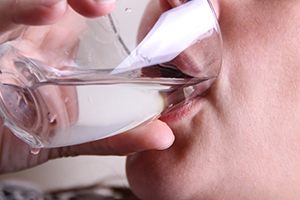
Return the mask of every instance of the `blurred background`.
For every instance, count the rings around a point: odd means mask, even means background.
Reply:
[[[23,181],[34,185],[38,187],[44,191],[48,191],[68,189],[75,187],[83,187],[101,183],[108,185],[127,186],[126,176],[125,171],[125,157],[101,156],[78,156],[80,157],[65,158],[57,159],[49,161],[39,166],[29,169],[15,173],[3,175],[0,176],[0,182],[3,181],[12,180]]]

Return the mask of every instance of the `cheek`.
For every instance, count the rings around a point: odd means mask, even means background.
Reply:
[[[258,56],[253,49],[251,53],[254,59],[250,61],[242,55],[238,55],[233,59],[229,61],[229,56],[225,54],[226,60],[225,60],[217,88],[214,95],[215,106],[218,119],[215,123],[215,127],[219,129],[221,143],[223,150],[219,152],[224,161],[225,170],[230,176],[226,177],[226,182],[231,182],[236,184],[236,186],[228,184],[226,190],[239,191],[244,194],[271,195],[284,191],[288,186],[284,184],[294,183],[293,176],[299,177],[299,132],[299,112],[300,104],[294,100],[299,98],[299,92],[295,92],[295,86],[289,85],[296,82],[292,76],[288,78],[287,70],[282,71],[277,69],[284,69],[278,66],[278,59],[269,61],[264,57],[270,57],[260,53]],[[237,58],[241,58],[241,62],[237,64]],[[251,48],[246,51],[250,52]]]
[[[189,162],[179,162],[180,157],[176,159],[170,154],[173,154],[172,150],[168,150],[164,152],[146,152],[138,154],[128,157],[127,162],[127,175],[130,186],[136,195],[143,199],[147,200],[158,199],[178,199],[179,196],[181,200],[182,199],[191,199],[196,190],[196,186],[199,182],[195,176],[198,173],[190,166]],[[193,179],[190,175],[191,171],[194,174]]]
[[[216,134],[207,133],[210,131],[206,125],[200,125],[201,122],[196,124],[192,116],[186,116],[186,118],[170,125],[176,137],[175,142],[172,147],[163,151],[148,151],[139,153],[128,157],[127,162],[127,172],[128,180],[133,191],[142,199],[190,199],[198,199],[207,196],[211,188],[215,187],[217,180],[221,180],[223,176],[222,167],[219,167],[220,163],[217,152],[221,146],[217,139]]]
[[[201,111],[189,120],[170,125],[176,136],[175,144],[169,149],[164,151],[152,151],[139,153],[128,157],[127,166],[128,180],[134,192],[144,199],[201,199],[237,199],[268,199],[263,197],[275,197],[270,199],[281,199],[278,194],[282,195],[287,191],[292,191],[292,195],[298,195],[295,186],[299,185],[300,169],[300,161],[299,157],[300,145],[299,123],[300,119],[299,87],[295,83],[299,82],[297,75],[288,70],[292,68],[291,62],[281,59],[283,55],[277,55],[279,49],[287,46],[276,46],[272,41],[267,44],[275,45],[268,49],[261,39],[248,40],[248,32],[242,32],[238,23],[224,23],[223,17],[223,26],[231,27],[231,30],[224,30],[226,51],[224,56],[225,60],[218,84],[207,96],[208,100]],[[235,41],[234,45],[230,46],[229,41]],[[231,12],[243,17],[242,13]],[[267,35],[264,41],[273,37]],[[284,66],[291,66],[286,68],[280,66],[284,61]],[[251,44],[252,49],[245,44]]]
[[[297,133],[298,124],[293,122],[293,116],[299,118],[298,111],[291,111],[292,106],[283,106],[269,100],[270,93],[253,80],[249,80],[247,86],[229,83],[224,70],[218,84],[207,96],[207,100],[200,101],[202,106],[193,108],[198,111],[191,116],[187,116],[181,121],[174,123],[169,123],[176,137],[174,145],[169,149],[162,151],[151,151],[143,152],[127,157],[127,170],[128,180],[133,191],[142,199],[221,199],[233,199],[238,196],[242,199],[258,199],[258,196],[271,195],[286,189],[291,190],[286,183],[296,183],[299,176],[300,161],[298,157],[300,137]]]

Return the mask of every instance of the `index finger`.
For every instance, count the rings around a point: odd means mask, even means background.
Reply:
[[[68,7],[67,2],[75,11],[84,16],[89,17],[96,17],[108,14],[114,9],[115,4],[115,0],[62,0],[14,0],[16,1],[8,0],[1,0],[0,7],[0,34],[13,30],[17,28],[22,24],[29,25],[47,25],[52,24],[56,22],[64,16]]]

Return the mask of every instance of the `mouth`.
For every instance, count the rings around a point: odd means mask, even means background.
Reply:
[[[195,103],[196,100],[192,101],[187,103],[188,104],[183,105],[179,108],[177,108],[177,109],[164,114],[159,118],[160,120],[168,124],[173,123],[174,123],[181,120],[191,113],[192,109],[193,110]]]
[[[222,63],[222,53],[221,42],[217,31],[211,33],[211,38],[206,38],[195,44],[191,46],[180,54],[173,60],[167,63],[161,64],[161,67],[159,71],[160,75],[163,76],[170,77],[170,75],[177,77],[188,79],[187,84],[182,86],[181,90],[181,95],[178,91],[172,98],[168,98],[170,105],[175,98],[178,102],[180,98],[182,102],[175,107],[166,110],[166,112],[162,114],[161,120],[167,122],[177,121],[180,120],[191,113],[192,108],[194,108],[196,104],[203,102],[204,97],[213,87],[216,83],[219,75]],[[193,81],[197,80],[197,82]]]
[[[213,78],[206,81],[193,86],[189,86],[193,88],[193,92],[192,93],[188,99],[186,99],[172,108],[168,109],[164,112],[160,118],[160,120],[169,124],[171,123],[175,123],[187,117],[192,115],[197,112],[203,107],[204,103],[207,99],[207,96],[215,84],[217,80],[217,77]]]
[[[190,47],[192,48],[188,49],[173,60],[169,62],[142,68],[140,76],[144,77],[153,78],[161,78],[175,81],[174,84],[169,91],[162,91],[161,94],[165,100],[166,109],[162,114],[160,119],[166,122],[176,121],[181,119],[185,116],[188,115],[194,106],[196,100],[198,103],[210,90],[215,84],[217,80],[219,73],[221,62],[220,64],[220,59],[208,59],[215,61],[213,62],[202,64],[204,63],[202,56],[198,57],[195,51],[195,47]],[[178,81],[179,79],[184,81],[180,83]]]
[[[217,75],[199,77],[194,77],[186,73],[183,73],[181,67],[176,65],[172,62],[167,62],[169,63],[164,63],[145,68],[142,69],[142,73],[141,77],[147,77],[153,79],[163,79],[169,80],[172,84],[171,88],[165,91],[160,92],[164,99],[166,99],[166,110],[163,114],[163,116],[172,111],[182,107],[197,98],[206,94],[215,83],[217,79]],[[162,81],[161,83],[163,86],[164,84]]]

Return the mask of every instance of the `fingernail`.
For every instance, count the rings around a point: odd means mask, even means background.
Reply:
[[[43,6],[52,7],[58,7],[66,3],[68,1],[66,0],[40,0],[40,2]]]
[[[101,4],[108,4],[113,3],[116,1],[114,0],[92,0],[96,3]]]

